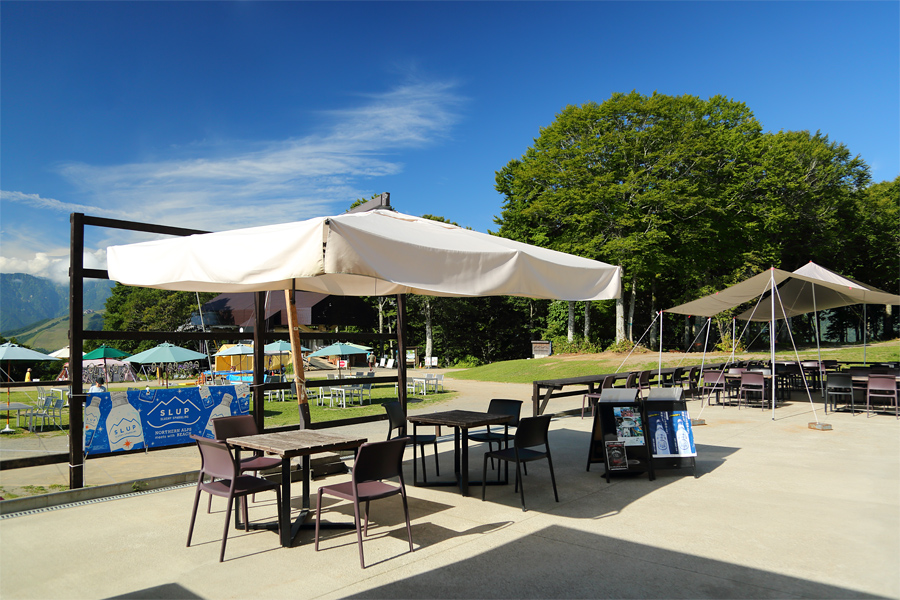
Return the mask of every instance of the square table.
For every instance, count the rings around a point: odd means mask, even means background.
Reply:
[[[18,428],[20,424],[19,421],[20,411],[24,410],[26,411],[34,411],[36,407],[32,405],[18,402],[13,402],[9,403],[4,403],[0,404],[0,412],[7,412],[15,410],[16,412],[16,425]],[[33,412],[30,415],[26,413],[26,417],[30,417],[29,424],[29,430],[33,430]]]
[[[459,485],[462,496],[468,496],[469,481],[468,466],[468,429],[491,425],[504,425],[508,436],[509,421],[514,417],[507,415],[461,410],[441,412],[408,416],[408,421],[413,424],[413,463],[414,485],[418,486],[423,485],[431,486],[438,485]],[[457,477],[457,482],[449,482],[419,483],[417,479],[416,454],[417,442],[416,444],[417,427],[419,425],[446,426],[454,428],[454,470]]]
[[[355,449],[365,443],[368,439],[334,433],[324,433],[318,430],[300,429],[301,430],[284,431],[229,438],[226,442],[236,450],[236,460],[240,461],[240,449],[258,450],[281,456],[283,460],[281,473],[282,477],[281,504],[281,546],[290,548],[294,537],[310,514],[310,455],[320,453],[340,450]],[[290,459],[294,457],[302,457],[302,511],[292,526],[290,521],[291,507],[291,486]]]

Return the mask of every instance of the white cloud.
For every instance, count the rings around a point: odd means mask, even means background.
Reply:
[[[404,149],[419,148],[444,138],[459,118],[455,111],[462,101],[451,83],[416,82],[400,86],[383,94],[363,96],[357,108],[321,113],[322,131],[288,139],[213,146],[199,144],[191,147],[192,157],[108,166],[71,162],[58,167],[60,174],[76,187],[85,204],[70,203],[16,191],[0,192],[0,199],[60,214],[76,213],[215,231],[309,218],[334,211],[334,205],[343,210],[355,199],[373,194],[371,178],[400,174],[405,166],[398,157]],[[4,226],[0,272],[24,272],[65,281],[68,267],[68,236],[51,244],[38,228],[17,224],[14,228]],[[149,236],[113,230],[105,230],[85,242],[87,248],[104,248],[109,244],[137,242]],[[105,250],[90,250],[85,258],[95,268],[105,268]]]

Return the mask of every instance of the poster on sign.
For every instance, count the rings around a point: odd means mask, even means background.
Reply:
[[[145,448],[155,448],[190,443],[190,434],[212,438],[212,419],[224,416],[249,414],[250,392],[246,384],[221,386],[205,386],[176,389],[139,390],[135,389],[88,394],[84,418],[84,454],[97,454]]]
[[[687,411],[653,411],[648,413],[648,417],[653,454],[654,458],[673,457],[693,457],[697,455],[689,416]]]

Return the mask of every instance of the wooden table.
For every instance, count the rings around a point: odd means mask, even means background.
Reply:
[[[435,486],[458,485],[463,496],[468,496],[469,485],[468,460],[468,430],[472,428],[504,424],[507,436],[509,423],[513,416],[507,415],[461,410],[454,410],[442,412],[408,416],[408,421],[413,424],[413,463],[414,485]],[[441,482],[421,483],[417,481],[416,450],[418,446],[416,442],[417,428],[419,424],[433,426],[445,426],[454,428],[454,470],[456,477],[456,482]],[[508,479],[502,482],[507,483]]]
[[[236,450],[236,460],[240,460],[240,449],[258,450],[281,456],[284,460],[282,464],[281,519],[280,526],[282,547],[290,547],[296,534],[310,515],[310,455],[341,450],[356,449],[368,439],[338,434],[326,433],[316,430],[302,429],[229,438],[227,443]],[[292,526],[290,519],[291,511],[291,480],[290,465],[292,457],[302,457],[302,510]]]

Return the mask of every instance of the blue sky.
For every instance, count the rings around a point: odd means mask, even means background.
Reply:
[[[480,231],[492,230],[503,200],[494,189],[494,173],[520,156],[565,105],[604,101],[618,91],[708,97],[718,94],[746,103],[766,130],[819,130],[868,162],[874,181],[892,180],[900,169],[900,3],[896,2],[271,2],[4,2],[0,2],[0,272],[23,272],[63,280],[68,266],[69,212],[218,231],[341,213],[356,199],[387,191],[396,209],[411,214],[437,214]],[[133,234],[88,228],[86,265],[103,267],[105,246],[144,239]]]

